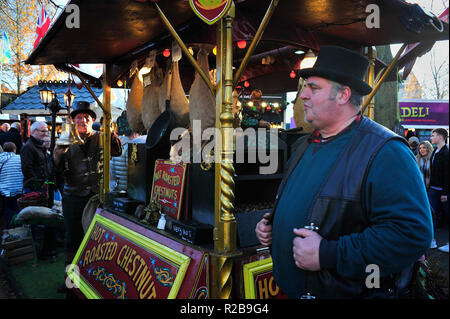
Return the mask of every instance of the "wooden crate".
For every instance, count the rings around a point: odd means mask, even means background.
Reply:
[[[3,250],[3,255],[9,265],[19,264],[34,258],[34,251],[32,239],[29,235],[28,237],[25,237],[10,241],[3,239],[1,246],[1,250]],[[8,230],[9,233],[12,234],[23,232],[23,229],[18,228],[16,229]]]

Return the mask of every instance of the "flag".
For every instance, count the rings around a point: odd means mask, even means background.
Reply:
[[[50,25],[50,19],[45,10],[43,6],[41,4],[41,9],[39,15],[36,28],[36,37],[34,43],[33,49],[36,48],[42,38],[43,38],[47,31]]]
[[[0,51],[1,55],[0,63],[3,64],[9,63],[12,57],[11,54],[11,49],[10,45],[9,40],[5,31],[3,31],[1,39],[1,47]]]
[[[444,22],[448,23],[449,21],[449,8],[446,8],[443,13],[439,16],[439,19],[443,21]]]

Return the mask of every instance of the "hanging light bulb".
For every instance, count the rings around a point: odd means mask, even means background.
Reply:
[[[123,85],[123,81],[119,79],[117,82],[117,86],[119,87],[122,87]]]
[[[212,51],[214,55],[217,55],[217,46],[214,46],[213,51]]]
[[[290,73],[290,78],[294,79],[296,76],[296,74],[294,70],[293,69]]]
[[[248,81],[245,81],[244,83],[244,87],[248,88],[250,85]]]
[[[165,49],[163,52],[163,56],[167,58],[170,56],[170,50],[169,49]]]
[[[190,48],[189,46],[188,50],[191,55],[194,55],[194,52],[191,46]]]
[[[243,49],[245,48],[247,44],[245,40],[240,40],[242,41],[238,41],[237,44],[238,48]]]
[[[313,52],[311,51],[313,50],[308,50],[304,58],[301,62],[300,65],[300,69],[311,68],[313,67],[317,58]]]

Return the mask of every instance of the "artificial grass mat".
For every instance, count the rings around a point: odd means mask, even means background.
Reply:
[[[56,255],[56,260],[53,262],[49,260],[38,260],[36,265],[34,265],[34,260],[30,260],[21,264],[10,266],[10,271],[16,282],[17,286],[24,298],[33,299],[64,299],[66,294],[57,292],[58,288],[64,283],[64,275],[65,269],[64,263],[65,257],[63,252]]]

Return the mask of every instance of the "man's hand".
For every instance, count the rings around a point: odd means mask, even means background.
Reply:
[[[272,240],[272,225],[269,225],[268,222],[270,217],[270,213],[266,213],[261,220],[257,224],[255,229],[256,235],[261,244],[265,246],[269,246],[271,244]]]
[[[55,165],[58,165],[61,159],[61,156],[67,153],[67,152],[69,148],[70,147],[66,146],[57,145],[54,149],[53,154],[53,158]]]
[[[320,270],[319,253],[319,249],[322,238],[317,232],[311,230],[303,229],[305,228],[299,229],[294,228],[294,233],[297,237],[294,238],[293,243],[293,256],[296,266],[302,269],[312,271],[316,271]]]

